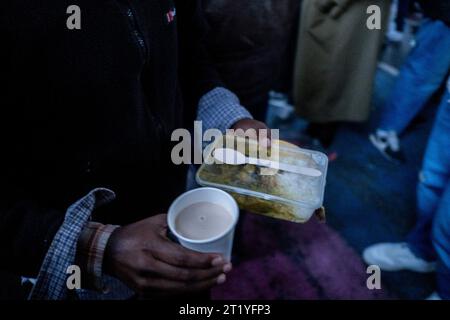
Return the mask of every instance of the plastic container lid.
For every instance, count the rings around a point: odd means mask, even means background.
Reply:
[[[320,152],[303,149],[283,141],[272,141],[273,149],[270,155],[258,153],[259,147],[257,141],[235,136],[223,136],[222,139],[217,139],[205,149],[205,161],[197,172],[196,180],[200,185],[215,187],[229,192],[236,197],[241,208],[278,218],[299,222],[307,221],[315,210],[321,207],[323,202],[328,162],[327,156]],[[302,174],[273,169],[251,164],[231,165],[217,162],[213,157],[215,148],[226,148],[242,151],[246,156],[257,157],[263,159],[275,159],[279,162],[300,167],[312,168],[318,170],[322,173],[319,177],[307,176]]]

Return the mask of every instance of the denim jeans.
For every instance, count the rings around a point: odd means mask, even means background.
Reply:
[[[437,277],[439,294],[444,298],[450,299],[450,88],[448,88],[439,107],[434,126],[429,140],[417,189],[417,200],[418,220],[414,228],[410,233],[407,240],[410,248],[416,255],[428,261],[437,260],[438,264]]]
[[[417,36],[417,44],[408,57],[402,68],[387,104],[383,110],[378,128],[386,130],[393,130],[400,134],[404,131],[414,118],[426,104],[431,97],[441,86],[444,82],[450,68],[450,27],[438,20],[426,20],[421,26]]]

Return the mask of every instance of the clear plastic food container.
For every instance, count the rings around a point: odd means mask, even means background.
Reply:
[[[201,185],[219,188],[231,194],[237,201],[241,209],[275,218],[302,223],[308,221],[315,211],[322,208],[328,162],[327,156],[320,152],[303,149],[283,141],[272,141],[273,146],[278,146],[278,163],[292,165],[296,167],[309,168],[318,170],[322,173],[318,176],[314,176],[273,169],[251,164],[231,165],[214,161],[214,151],[219,148],[232,148],[236,150],[240,143],[245,143],[245,156],[253,156],[255,151],[258,147],[257,141],[235,136],[226,135],[210,144],[205,150],[205,160],[198,171],[196,177],[197,182]],[[272,159],[264,154],[259,154],[258,159]]]

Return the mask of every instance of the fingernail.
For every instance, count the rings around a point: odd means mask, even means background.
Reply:
[[[224,262],[223,258],[219,256],[219,257],[214,258],[212,261],[212,266],[219,266],[223,264]]]
[[[233,264],[230,263],[226,264],[223,268],[223,272],[226,273],[230,272],[232,269],[232,265]]]
[[[224,283],[226,280],[226,276],[225,274],[221,274],[217,279],[217,284],[219,284],[219,285]]]

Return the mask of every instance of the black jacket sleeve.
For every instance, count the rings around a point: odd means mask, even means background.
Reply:
[[[0,145],[1,149],[0,162],[0,269],[7,270],[14,274],[28,276],[36,276],[43,259],[54,236],[63,221],[64,213],[58,210],[43,206],[39,201],[39,194],[40,190],[36,189],[37,184],[31,168],[29,154],[32,148],[27,141],[30,131],[26,126],[24,109],[18,108],[16,101],[28,92],[18,93],[17,84],[21,82],[21,77],[14,66],[12,45],[13,37],[11,25],[6,19],[7,9],[0,13],[0,38],[3,44],[0,53],[0,66],[2,81],[0,88]]]
[[[202,96],[211,90],[219,86],[224,87],[222,80],[212,61],[205,43],[205,39],[208,35],[209,30],[203,14],[202,4],[202,0],[176,0],[179,46],[180,83],[185,105],[185,121],[190,127],[195,119],[196,111],[199,100]]]

